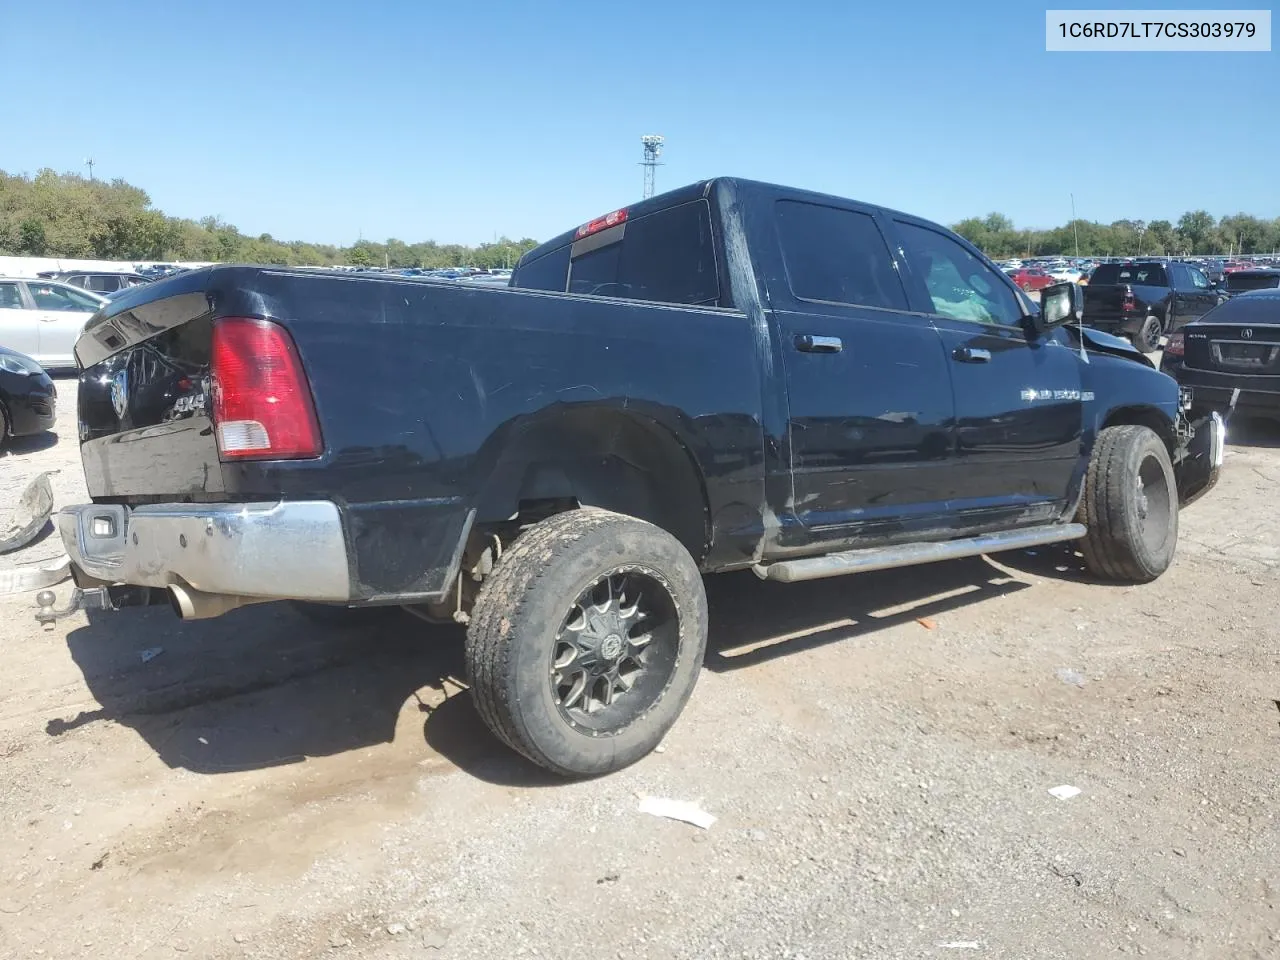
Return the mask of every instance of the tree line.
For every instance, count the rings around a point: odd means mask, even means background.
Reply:
[[[269,233],[250,237],[216,216],[195,220],[171,217],[153,208],[147,192],[118,178],[109,182],[43,169],[33,177],[0,172],[0,254],[46,257],[141,261],[207,261],[263,263],[286,265],[342,265],[432,268],[474,266],[488,269],[514,266],[520,255],[538,244],[532,239],[511,240],[506,237],[474,247],[430,241],[408,243],[394,238],[380,243],[363,239],[349,247],[274,239]]]
[[[1138,256],[1235,255],[1280,252],[1280,218],[1268,220],[1241,213],[1216,219],[1206,210],[1185,212],[1175,224],[1167,220],[1119,220],[1106,224],[1078,219],[1056,228],[1046,230],[1016,229],[1011,219],[1001,213],[992,213],[982,218],[972,217],[954,225],[953,229],[994,259],[1049,255],[1076,255],[1077,247],[1080,256]]]
[[[215,216],[196,220],[168,216],[153,208],[147,192],[120,179],[107,182],[44,169],[33,177],[0,172],[0,254],[133,261],[231,261],[293,265],[341,265],[434,268],[470,265],[489,269],[513,266],[521,254],[537,245],[535,239],[502,239],[474,247],[430,241],[411,243],[392,238],[384,242],[361,240],[349,247],[274,239],[269,233],[250,237]],[[1175,224],[1165,220],[1120,220],[1107,224],[1078,219],[1048,230],[1018,229],[1006,215],[996,213],[955,223],[952,228],[992,257],[1059,255],[1117,256],[1272,253],[1280,249],[1280,217],[1270,221],[1241,213],[1216,219],[1205,210],[1185,212]]]

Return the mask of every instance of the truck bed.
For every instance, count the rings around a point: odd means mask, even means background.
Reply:
[[[571,455],[576,425],[612,418],[617,447],[600,466],[601,483],[628,483],[631,446],[647,437],[674,438],[708,480],[701,540],[712,523],[733,527],[728,556],[706,558],[713,566],[745,558],[755,537],[762,494],[759,361],[756,334],[741,312],[715,307],[687,307],[503,288],[476,288],[418,279],[231,265],[196,270],[140,288],[105,307],[90,323],[76,351],[83,368],[80,395],[82,453],[89,492],[98,503],[269,502],[321,497],[338,502],[353,558],[354,599],[439,594],[470,523],[506,509],[551,436]],[[231,316],[274,320],[289,332],[310,385],[324,448],[321,456],[305,459],[228,461],[220,459],[211,424],[210,348],[214,323]]]

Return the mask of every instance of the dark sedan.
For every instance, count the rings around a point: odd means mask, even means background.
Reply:
[[[1233,272],[1226,276],[1224,287],[1227,295],[1231,296],[1257,289],[1280,288],[1280,269],[1252,269]]]
[[[56,412],[56,387],[46,372],[35,360],[18,352],[0,346],[0,447],[4,446],[10,437],[20,437],[45,431],[53,428]]]
[[[1280,289],[1261,289],[1236,295],[1170,336],[1162,357],[1161,369],[1192,390],[1193,417],[1200,411],[1240,412],[1280,421]]]

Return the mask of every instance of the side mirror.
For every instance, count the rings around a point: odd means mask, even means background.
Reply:
[[[1069,322],[1082,320],[1084,311],[1084,293],[1080,285],[1069,282],[1062,282],[1046,287],[1041,291],[1040,312],[1032,315],[1028,318],[1036,333],[1041,334]]]

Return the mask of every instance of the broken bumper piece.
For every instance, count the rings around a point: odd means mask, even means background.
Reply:
[[[1174,467],[1180,505],[1185,507],[1201,497],[1215,486],[1219,478],[1224,458],[1226,429],[1223,419],[1216,411],[1190,424],[1191,436],[1186,443],[1185,451]]]

